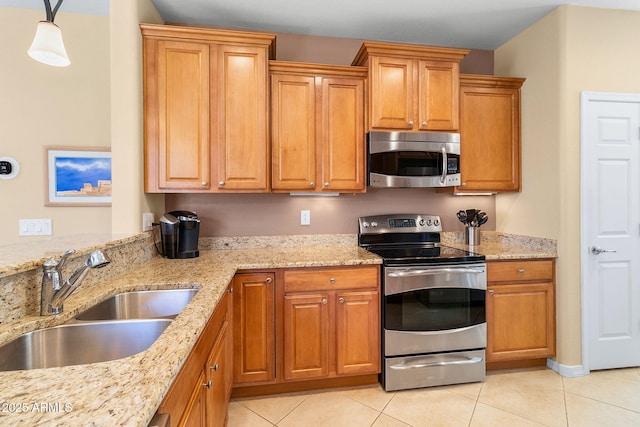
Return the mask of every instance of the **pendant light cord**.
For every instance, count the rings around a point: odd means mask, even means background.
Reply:
[[[63,0],[59,0],[53,9],[53,11],[51,7],[50,0],[44,0],[45,7],[46,13],[46,20],[49,22],[53,23],[57,12],[61,5]]]

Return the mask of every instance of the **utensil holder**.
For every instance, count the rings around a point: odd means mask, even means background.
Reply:
[[[470,226],[466,226],[464,236],[465,244],[467,244],[471,246],[480,245],[480,228],[478,227]]]

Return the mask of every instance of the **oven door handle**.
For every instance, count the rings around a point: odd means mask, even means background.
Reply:
[[[424,362],[420,363],[404,364],[398,364],[389,366],[391,369],[400,370],[418,369],[423,368],[438,366],[459,365],[463,365],[474,364],[478,363],[483,362],[483,358],[479,357],[465,357],[453,360],[441,361],[427,362],[422,359]]]
[[[386,273],[388,277],[409,277],[416,276],[435,275],[443,273],[452,273],[465,274],[469,273],[480,274],[485,274],[485,269],[463,268],[435,268],[431,269],[424,269],[406,270]]]

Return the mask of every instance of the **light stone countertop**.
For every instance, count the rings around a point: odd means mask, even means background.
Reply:
[[[65,312],[57,316],[45,317],[30,315],[0,326],[0,345],[25,332],[66,322],[90,306],[114,294],[124,291],[169,288],[200,288],[199,292],[149,349],[133,356],[109,362],[54,368],[22,371],[0,372],[0,425],[49,426],[146,426],[158,407],[236,271],[254,269],[381,264],[380,258],[358,247],[354,236],[329,236],[302,242],[289,238],[272,239],[268,238],[248,239],[224,238],[201,242],[200,258],[186,260],[168,260],[156,256],[131,270],[114,276],[107,283],[91,287],[84,292],[81,287],[65,304]],[[557,257],[555,241],[483,231],[481,235],[481,245],[470,247],[463,243],[462,233],[443,233],[442,244],[471,250],[484,255],[487,259],[552,258]],[[6,262],[0,249],[0,278],[41,265],[42,259],[74,246],[81,247],[77,240],[42,246],[32,261],[20,261],[18,256]],[[87,238],[88,243],[98,245],[103,241],[115,251],[119,244],[135,241],[136,237],[120,237],[119,243],[108,244],[108,237]]]
[[[164,288],[201,288],[198,293],[148,350],[133,356],[109,362],[55,368],[0,372],[0,425],[23,426],[146,426],[152,417],[235,273],[238,269],[271,269],[276,268],[380,264],[380,258],[355,246],[339,246],[325,246],[201,251],[199,258],[187,260],[171,260],[154,257],[141,267],[113,278],[109,283],[82,293],[80,288],[65,304],[65,313],[45,319],[61,325],[88,307],[116,293],[125,291]],[[12,325],[13,334],[5,331],[3,342],[22,333],[43,327],[41,316],[26,316]]]

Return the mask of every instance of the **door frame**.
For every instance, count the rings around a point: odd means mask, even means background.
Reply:
[[[640,93],[621,93],[581,91],[580,96],[580,240],[581,256],[580,260],[581,282],[581,341],[582,353],[581,358],[583,375],[589,374],[591,370],[591,365],[589,343],[590,334],[589,315],[592,305],[589,300],[588,283],[589,262],[590,258],[588,242],[588,231],[586,226],[587,210],[584,203],[589,198],[588,189],[585,184],[587,176],[586,165],[587,124],[585,111],[591,101],[610,102],[621,102],[640,103]]]

